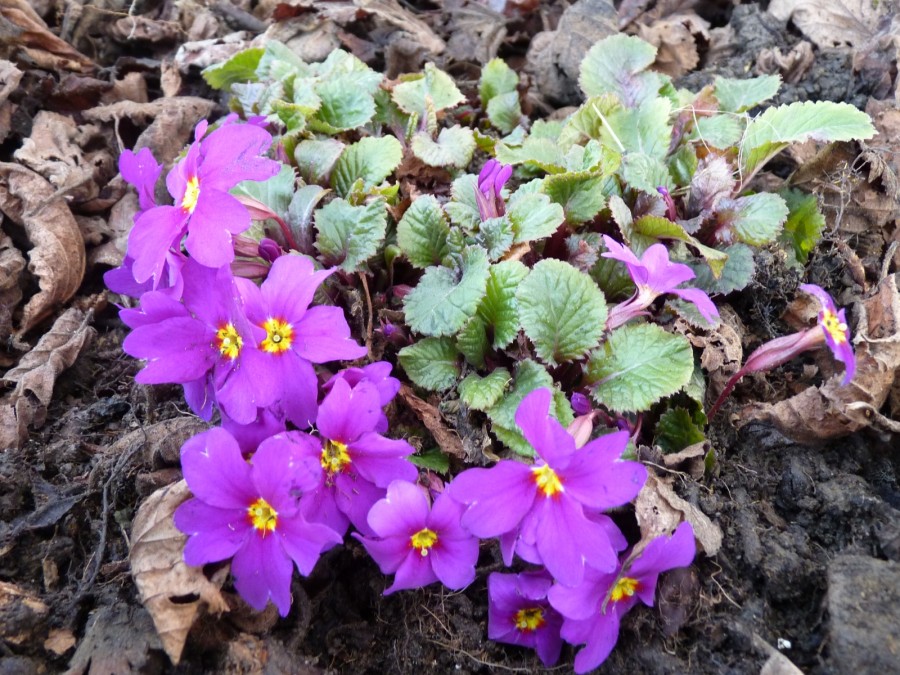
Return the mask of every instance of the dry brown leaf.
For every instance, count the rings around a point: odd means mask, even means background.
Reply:
[[[819,387],[811,387],[786,400],[775,403],[757,403],[746,407],[737,414],[735,422],[739,426],[755,420],[772,424],[784,435],[799,442],[812,442],[842,437],[873,425],[877,420],[866,412],[871,408],[877,411],[884,405],[900,370],[900,297],[897,286],[897,274],[886,278],[880,283],[872,296],[863,301],[859,325],[853,339],[856,354],[857,370],[853,382],[841,387],[842,373],[837,373]]]
[[[45,650],[49,651],[58,656],[62,656],[64,654],[76,644],[76,639],[73,633],[66,629],[51,629],[47,638],[43,644]]]
[[[27,168],[11,163],[0,163],[0,209],[15,222],[24,227],[27,235],[34,247],[29,252],[29,270],[38,277],[40,290],[26,304],[17,334],[21,337],[75,294],[82,281],[86,264],[85,248],[78,225],[64,200],[45,179]]]
[[[813,66],[815,57],[811,43],[802,40],[784,55],[779,47],[769,48],[764,49],[758,54],[754,69],[755,74],[779,74],[785,83],[795,84],[801,81]]]
[[[434,55],[441,54],[446,48],[445,42],[437,36],[430,26],[404,7],[396,0],[352,0],[355,6],[410,34],[413,40],[421,45]]]
[[[691,524],[695,537],[707,555],[712,556],[716,554],[721,546],[723,535],[721,529],[714,523],[697,507],[678,496],[672,488],[672,478],[660,478],[651,473],[635,502],[636,517],[641,531],[641,541],[635,549],[637,551],[658,536],[671,534],[680,523],[685,521]]]
[[[445,425],[437,408],[416,396],[410,387],[404,384],[399,391],[400,397],[404,402],[419,418],[432,435],[443,452],[461,459],[466,459],[466,453],[460,437]]]
[[[239,52],[250,47],[251,34],[245,31],[241,31],[220,37],[195,38],[180,45],[174,57],[174,62],[180,72],[185,75],[189,73],[191,68],[205,68],[211,65],[224,62]]]
[[[639,24],[637,36],[657,47],[658,50],[654,68],[674,78],[679,77],[695,69],[699,63],[700,59],[697,43],[698,36],[708,42],[710,24],[695,14],[678,15],[656,21],[651,24]]]
[[[0,231],[0,342],[5,344],[12,332],[12,315],[22,299],[22,292],[20,280],[25,267],[25,260],[22,254],[14,245],[10,237]]]
[[[42,426],[46,418],[46,408],[50,402],[57,377],[74,363],[79,354],[89,343],[95,332],[89,325],[93,312],[86,313],[72,306],[59,317],[48,332],[43,335],[35,347],[22,358],[19,364],[4,375],[2,382],[15,385],[14,389],[0,399],[0,449],[20,446],[27,438],[29,425],[36,429]]]
[[[820,48],[853,47],[861,47],[874,38],[884,27],[884,21],[890,24],[891,14],[896,9],[895,3],[888,0],[877,2],[870,0],[772,0],[767,11],[781,21],[791,20],[800,31]]]
[[[0,0],[0,30],[12,45],[19,48],[36,62],[38,66],[53,70],[58,69],[85,72],[92,70],[96,67],[92,61],[50,31],[48,26],[26,0]]]
[[[182,558],[186,536],[175,528],[173,517],[175,509],[191,496],[185,480],[155,491],[140,507],[133,521],[130,556],[132,573],[142,601],[152,619],[167,654],[175,666],[179,663],[188,633],[202,611],[208,611],[217,615],[228,611],[228,605],[220,591],[224,575],[217,585],[204,576],[202,569],[188,566]]]
[[[709,393],[714,397],[722,390],[731,376],[739,370],[742,362],[743,352],[740,335],[746,333],[736,312],[728,305],[721,305],[720,310],[720,323],[716,328],[708,331],[700,331],[682,318],[676,319],[675,330],[686,337],[693,346],[702,349],[700,360],[701,367],[707,372]]]

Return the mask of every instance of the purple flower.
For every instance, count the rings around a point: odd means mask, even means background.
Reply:
[[[301,428],[309,427],[316,419],[318,383],[312,364],[363,357],[368,351],[353,340],[343,312],[339,307],[329,306],[309,307],[317,288],[334,270],[315,271],[311,261],[301,256],[285,255],[275,259],[265,280],[260,287],[245,279],[237,279],[238,287],[244,300],[247,315],[251,322],[263,332],[248,366],[266,385],[268,391],[258,403],[263,407],[279,402],[288,420]]]
[[[249,463],[244,460],[237,442],[228,432],[215,427],[187,441],[182,448],[181,459],[184,476],[195,497],[178,507],[174,515],[176,527],[189,536],[185,546],[184,557],[188,565],[197,566],[233,558],[231,569],[238,592],[255,609],[261,610],[272,600],[283,617],[289,612],[291,601],[290,587],[293,563],[304,576],[311,572],[322,551],[342,541],[339,535],[323,525],[308,523],[300,513],[297,492],[312,488],[318,480],[315,464],[311,466],[295,453],[295,445],[305,443],[299,431],[279,435],[263,441]]]
[[[605,235],[603,237],[607,250],[601,256],[618,260],[625,263],[637,288],[635,295],[628,300],[613,307],[608,316],[606,328],[610,331],[644,312],[662,294],[673,294],[695,305],[702,316],[709,322],[714,322],[719,315],[715,305],[703,290],[690,288],[682,289],[678,285],[694,278],[695,274],[689,266],[671,262],[666,247],[661,244],[654,244],[647,248],[640,259],[628,248]]]
[[[331,391],[325,396],[319,409],[316,424],[319,433],[324,440],[321,446],[310,451],[320,463],[324,471],[322,484],[313,492],[304,497],[303,510],[309,519],[324,523],[340,533],[345,533],[349,522],[365,534],[373,534],[368,526],[367,517],[370,507],[385,495],[385,490],[393,480],[416,481],[418,474],[416,467],[405,459],[415,451],[406,441],[386,438],[375,430],[382,415],[379,390],[370,380],[362,380],[352,388],[343,378],[333,380]]]
[[[821,347],[825,343],[836,358],[845,364],[845,373],[842,384],[847,385],[854,377],[856,368],[855,355],[850,343],[851,337],[844,309],[838,310],[831,296],[819,286],[811,284],[802,284],[799,288],[817,298],[821,305],[816,327],[771,340],[758,347],[747,359],[742,368],[729,379],[709,413],[709,418],[713,417],[739,381],[748,373],[767,371],[785,363],[803,352]]]
[[[477,206],[482,220],[499,217],[505,215],[505,205],[500,193],[512,174],[513,166],[501,164],[496,159],[490,159],[484,166],[479,174],[475,193]]]
[[[377,539],[353,534],[363,544],[385,574],[395,574],[394,583],[383,593],[387,595],[399,590],[419,588],[437,581],[454,590],[463,588],[474,580],[479,544],[477,539],[462,529],[459,523],[463,508],[444,494],[439,495],[430,510],[425,491],[412,482],[397,480],[388,485],[386,497],[373,505],[368,515],[368,522]]]
[[[469,505],[461,524],[480,538],[505,536],[504,559],[509,564],[519,542],[530,557],[539,556],[539,560],[560,583],[571,585],[580,584],[586,563],[604,571],[611,571],[617,564],[617,555],[607,529],[588,514],[624,504],[635,497],[646,479],[646,469],[638,463],[618,460],[628,440],[628,432],[618,432],[603,436],[576,450],[575,441],[557,421],[549,416],[551,394],[548,389],[539,389],[525,396],[516,413],[516,423],[535,451],[537,462],[531,466],[512,460],[503,460],[490,469],[470,469],[459,474],[448,487],[450,497]]]
[[[671,537],[662,536],[652,540],[636,559],[610,573],[589,569],[581,583],[573,587],[554,585],[548,593],[550,604],[565,617],[561,635],[570,644],[586,644],[575,657],[575,673],[584,673],[598,667],[609,655],[617,642],[621,618],[640,600],[648,606],[653,606],[657,580],[660,573],[690,564],[695,554],[695,545],[692,527],[687,523],[681,523]]]
[[[336,379],[344,379],[352,388],[365,379],[375,385],[379,395],[380,406],[383,408],[391,402],[398,392],[401,385],[398,379],[390,376],[392,365],[387,362],[382,361],[369,364],[363,367],[355,367],[347,368],[339,372],[326,382],[323,388],[326,392],[330,391]],[[373,431],[384,434],[388,429],[388,418],[382,410],[380,418]]]
[[[155,187],[163,168],[161,164],[157,163],[149,148],[144,147],[136,153],[126,149],[121,154],[119,160],[119,169],[123,179],[135,187],[138,193],[140,209],[146,210],[156,206]]]
[[[248,455],[253,453],[263,440],[286,431],[285,419],[275,411],[269,408],[258,408],[256,418],[248,423],[242,424],[230,418],[224,410],[221,413],[221,426],[235,438],[239,445],[243,454]]]
[[[232,123],[230,118],[204,139],[208,123],[204,120],[197,125],[194,142],[185,155],[166,176],[167,188],[175,204],[150,207],[137,218],[129,237],[128,253],[134,260],[133,270],[135,281],[144,282],[152,277],[155,283],[159,282],[167,253],[173,246],[178,250],[182,236],[187,233],[185,245],[190,256],[204,266],[219,267],[233,261],[232,236],[249,228],[251,221],[247,210],[228,191],[240,182],[246,180],[264,181],[278,173],[281,164],[259,156],[267,150],[271,142],[270,134],[258,126]]]
[[[175,298],[180,298],[183,288],[182,269],[187,258],[182,254],[173,250],[168,250],[164,261],[158,281],[155,286],[153,279],[140,283],[135,280],[133,271],[134,259],[126,255],[121,266],[108,271],[104,275],[104,283],[112,292],[134,298],[139,298],[146,292],[156,290],[170,295]]]
[[[543,664],[548,667],[556,663],[561,652],[562,642],[560,631],[563,619],[549,604],[547,595],[553,580],[545,571],[521,573],[517,575],[493,573],[488,577],[488,637],[492,640],[535,649]]]

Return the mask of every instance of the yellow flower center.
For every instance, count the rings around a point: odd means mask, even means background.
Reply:
[[[543,609],[538,607],[520,609],[514,616],[514,622],[517,629],[523,632],[530,632],[541,628],[546,622],[543,615]]]
[[[611,593],[610,598],[613,602],[618,602],[624,599],[624,598],[633,596],[639,585],[639,581],[636,579],[628,577],[622,577],[617,582]]]
[[[264,351],[271,354],[280,354],[290,349],[294,333],[292,325],[284,320],[275,318],[269,318],[262,326],[266,332],[266,337],[260,344],[260,348]]]
[[[829,334],[836,344],[842,344],[848,341],[848,327],[846,323],[841,322],[837,315],[826,308],[821,314],[820,322],[826,332]]]
[[[325,471],[331,474],[341,473],[352,462],[346,445],[336,441],[326,440],[323,447],[320,460],[321,465]]]
[[[423,557],[428,555],[430,547],[431,549],[438,540],[438,534],[428,528],[424,528],[417,532],[410,537],[412,547],[418,550]]]
[[[243,342],[242,338],[236,330],[233,324],[229,322],[220,328],[216,333],[215,343],[221,354],[222,355],[233,360],[237,358],[241,350]]]
[[[199,179],[195,176],[188,179],[182,203],[182,209],[192,214],[196,207],[200,192]]]
[[[564,491],[563,485],[555,471],[547,465],[533,467],[532,470],[536,484],[546,497],[552,497]]]
[[[248,516],[253,527],[257,530],[261,531],[264,535],[268,532],[274,531],[276,528],[278,514],[261,496],[257,501],[250,505],[247,510]]]

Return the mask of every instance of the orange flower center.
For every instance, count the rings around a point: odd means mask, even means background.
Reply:
[[[336,441],[326,440],[323,447],[320,458],[321,465],[325,471],[331,474],[335,474],[343,472],[347,466],[351,464],[351,459],[345,444]]]
[[[558,475],[552,468],[547,465],[533,467],[531,470],[538,488],[543,492],[546,497],[552,497],[565,490]]]
[[[222,355],[233,360],[237,358],[241,350],[243,342],[242,338],[236,330],[233,324],[229,322],[223,326],[216,332],[215,343],[221,354]]]
[[[290,349],[293,340],[294,334],[293,328],[291,324],[281,319],[273,318],[269,318],[262,326],[266,332],[266,337],[260,344],[260,348],[264,351],[271,354],[280,354]]]
[[[611,593],[610,598],[613,602],[618,602],[627,597],[631,597],[639,587],[639,581],[636,579],[628,577],[622,577],[617,582]]]
[[[841,322],[837,315],[826,308],[821,314],[820,322],[825,331],[829,334],[836,344],[842,344],[848,341],[848,327],[846,323]]]
[[[199,180],[195,175],[188,180],[184,195],[182,202],[182,208],[189,213],[193,213],[197,205],[200,191]]]
[[[514,622],[517,629],[523,632],[531,632],[540,628],[546,623],[543,613],[543,609],[539,607],[533,607],[531,608],[524,608],[518,611],[514,616]]]
[[[250,505],[247,510],[248,516],[253,527],[264,535],[268,532],[272,532],[276,529],[278,514],[261,496],[257,501]]]
[[[423,557],[428,555],[429,551],[438,540],[438,535],[433,531],[424,527],[423,529],[417,532],[410,537],[410,540],[412,547],[419,551]]]

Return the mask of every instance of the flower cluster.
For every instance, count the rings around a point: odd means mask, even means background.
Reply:
[[[475,193],[476,201],[481,219],[486,220],[503,216],[505,212],[505,202],[501,196],[501,192],[512,174],[513,166],[499,163],[496,159],[490,159],[484,166],[479,174]]]

